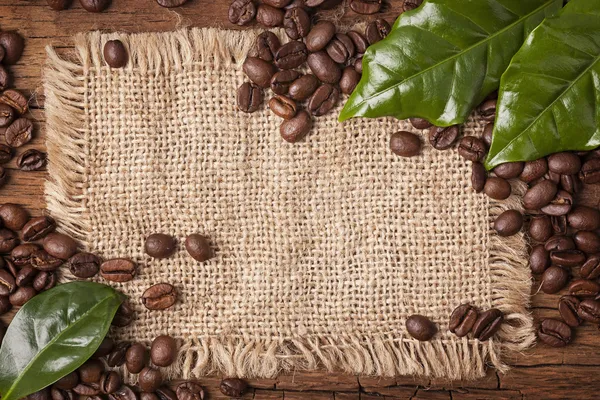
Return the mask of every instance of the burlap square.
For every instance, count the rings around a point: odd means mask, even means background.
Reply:
[[[139,277],[118,287],[128,294],[138,313],[134,325],[113,332],[120,339],[150,342],[157,334],[168,333],[180,339],[183,350],[171,376],[188,377],[218,371],[228,375],[267,377],[284,370],[321,368],[373,375],[418,374],[453,379],[482,377],[487,363],[503,370],[502,353],[525,348],[533,342],[532,322],[528,312],[530,282],[523,235],[503,239],[495,236],[490,224],[502,210],[521,207],[517,195],[500,204],[470,189],[470,166],[453,151],[438,152],[426,145],[422,156],[406,159],[392,155],[387,144],[390,134],[399,129],[415,130],[405,122],[389,119],[336,122],[337,111],[315,120],[315,127],[306,139],[292,146],[279,137],[279,119],[265,109],[248,116],[236,110],[235,91],[245,79],[240,67],[257,33],[194,28],[170,33],[122,34],[90,33],[76,37],[76,58],[63,60],[50,47],[45,79],[50,182],[45,186],[48,208],[67,232],[104,257],[130,257],[139,263]],[[505,312],[507,321],[495,339],[483,342],[449,334],[447,320],[454,307],[466,301],[485,309],[495,306]],[[197,263],[181,247],[173,258],[157,261],[143,254],[144,237],[157,231],[172,234],[182,243],[186,235],[197,232],[210,236],[217,257],[205,263]],[[144,310],[139,299],[147,286],[164,281],[176,285],[181,297],[175,308],[162,312]],[[420,343],[406,334],[405,320],[414,312],[429,316],[441,330],[432,342]],[[102,60],[103,43],[118,37],[130,51],[130,61],[124,69],[109,69]],[[473,119],[465,126],[466,134],[479,134],[483,124]]]

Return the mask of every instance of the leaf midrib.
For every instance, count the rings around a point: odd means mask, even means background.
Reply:
[[[46,352],[49,347],[50,347],[67,332],[70,330],[89,314],[107,301],[112,299],[114,295],[110,295],[112,296],[107,297],[98,303],[83,314],[81,316],[75,323],[71,324],[64,330],[58,335],[44,346],[44,349],[37,354],[28,364],[23,370],[21,374],[18,375],[21,377],[16,380],[3,397],[3,399],[9,399],[12,392],[17,388],[18,388],[18,384],[22,381],[23,377],[40,357]]]
[[[514,22],[504,28],[489,36],[484,40],[477,43],[448,58],[425,69],[393,85],[362,100],[350,109],[348,111],[353,111],[367,102],[409,81],[429,71],[457,58],[466,54],[475,48],[483,44],[486,44],[493,39],[510,29],[511,29],[528,18],[554,3],[557,0],[549,0],[543,5],[539,7],[528,14],[518,19]]]

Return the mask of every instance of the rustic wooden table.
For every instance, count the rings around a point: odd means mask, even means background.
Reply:
[[[257,399],[373,400],[380,399],[576,399],[598,398],[600,389],[600,334],[598,327],[589,324],[577,330],[573,345],[556,350],[542,344],[509,360],[513,368],[505,375],[490,369],[484,379],[471,382],[450,382],[411,377],[377,378],[318,372],[298,372],[273,379],[249,381],[254,389],[247,397]],[[183,7],[172,10],[162,8],[153,0],[115,0],[108,10],[100,14],[92,14],[84,11],[76,1],[70,10],[59,12],[51,10],[44,0],[0,0],[0,29],[5,30],[18,30],[26,39],[25,53],[18,65],[11,68],[15,78],[15,86],[32,97],[30,114],[37,126],[35,138],[27,147],[44,148],[44,101],[41,72],[45,59],[44,47],[50,44],[68,51],[71,46],[70,36],[78,32],[97,29],[129,32],[170,30],[184,26],[217,26],[233,28],[226,19],[230,0],[191,0]],[[13,202],[25,205],[37,216],[45,209],[43,189],[46,176],[44,172],[22,172],[15,170],[14,161],[9,164],[10,183],[1,190],[0,203]],[[559,295],[535,294],[533,298],[533,313],[536,318],[557,317],[556,304]],[[218,389],[219,377],[208,377],[200,381],[207,387],[211,399],[223,398]],[[382,15],[391,22],[398,15],[401,0],[391,0]],[[600,190],[584,193],[584,202],[598,206]],[[347,10],[342,23],[353,23],[360,17]],[[537,284],[531,292],[536,292]]]

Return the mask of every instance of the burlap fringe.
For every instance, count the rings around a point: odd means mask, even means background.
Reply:
[[[166,371],[170,377],[191,377],[217,372],[230,376],[257,377],[272,377],[283,371],[324,369],[343,371],[348,373],[384,376],[405,375],[422,375],[452,379],[475,379],[485,375],[486,364],[490,364],[500,371],[508,370],[502,359],[508,352],[522,351],[534,343],[532,318],[528,312],[531,278],[527,266],[526,248],[522,235],[502,239],[492,232],[488,244],[492,285],[492,305],[505,312],[507,322],[493,341],[481,342],[464,338],[457,340],[436,340],[422,344],[402,335],[376,336],[300,337],[296,339],[279,339],[222,336],[185,339],[178,363]],[[253,45],[256,34],[206,28],[164,33],[130,35],[93,33],[75,36],[76,55],[72,61],[62,59],[51,46],[47,48],[48,62],[45,72],[45,79],[48,151],[51,155],[48,167],[51,178],[45,187],[48,210],[61,222],[61,230],[85,242],[90,228],[86,207],[87,136],[86,127],[86,76],[90,69],[108,68],[103,64],[102,49],[105,41],[119,38],[129,50],[130,58],[127,68],[146,74],[165,74],[197,62],[212,63],[215,67],[224,66],[239,68]],[[501,202],[490,201],[489,214],[490,227],[496,216],[508,209],[521,209],[520,196],[513,195],[509,200]],[[522,194],[524,188],[520,186],[515,191]]]

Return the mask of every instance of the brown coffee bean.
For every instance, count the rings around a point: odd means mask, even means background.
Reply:
[[[547,240],[545,244],[545,249],[550,252],[558,251],[571,250],[575,249],[575,244],[572,238],[562,235],[556,235]]]
[[[590,207],[580,205],[573,207],[571,211],[567,216],[568,223],[573,229],[578,230],[582,230],[591,231],[596,230],[600,228],[600,211],[597,210]]]
[[[560,180],[561,174],[559,174],[553,171],[549,171],[546,177],[550,180],[557,184],[561,183],[560,182]]]
[[[295,40],[302,38],[307,36],[311,28],[311,22],[310,17],[304,9],[300,7],[297,7],[289,9],[285,12],[284,18],[283,25],[285,29],[286,33],[290,39]]]
[[[417,129],[427,129],[433,126],[430,122],[425,119],[421,118],[410,118],[409,120],[413,127]]]
[[[312,127],[312,119],[309,113],[304,110],[300,110],[296,115],[296,116],[290,119],[283,122],[280,127],[280,133],[283,139],[288,142],[293,143],[297,142],[307,135]]]
[[[477,162],[472,163],[471,179],[471,183],[472,187],[477,194],[483,191],[487,177],[487,173],[485,168],[482,163]]]
[[[529,188],[526,192],[523,198],[523,203],[525,208],[531,210],[536,210],[541,208],[547,205],[554,199],[556,195],[558,190],[557,185],[553,182],[549,180],[544,180]]]
[[[545,157],[534,161],[530,161],[525,163],[523,171],[520,175],[520,180],[526,183],[530,183],[543,177],[548,171],[548,166]]]
[[[500,214],[497,218],[494,223],[494,228],[500,237],[505,237],[512,236],[520,231],[523,225],[523,216],[519,211],[515,210],[507,210]]]
[[[555,234],[558,234],[563,235],[567,233],[567,220],[566,216],[562,215],[564,216],[552,216],[551,219],[552,227]]]
[[[8,89],[3,92],[0,96],[0,103],[5,104],[9,106],[21,115],[25,114],[28,110],[28,100],[22,93],[17,90],[13,89]]]
[[[363,58],[361,57],[359,58],[357,58],[353,66],[356,71],[360,74],[364,73],[363,72],[363,66],[362,62]]]
[[[251,81],[260,87],[265,88],[269,87],[271,79],[275,72],[275,67],[271,64],[259,58],[255,57],[248,57],[245,61],[243,65],[243,69],[246,74]]]
[[[275,55],[274,62],[277,67],[281,69],[287,70],[296,68],[302,65],[307,60],[308,52],[304,43],[300,41],[290,41],[279,48]]]
[[[116,282],[126,282],[130,281],[135,277],[136,273],[136,264],[132,261],[128,259],[120,258],[103,261],[100,267],[100,273],[103,278],[109,281]]]
[[[90,397],[99,395],[101,392],[99,385],[99,383],[80,383],[71,390],[77,395]]]
[[[29,219],[29,214],[24,208],[19,205],[8,203],[0,206],[0,217],[5,227],[9,229],[14,231],[18,231],[22,229]]]
[[[569,268],[576,267],[581,265],[585,262],[586,258],[585,254],[578,250],[566,250],[562,251],[555,251],[551,252],[550,257],[553,264],[563,267],[567,267]]]
[[[12,81],[11,76],[7,70],[2,66],[0,66],[0,90],[4,90],[8,87],[12,85]],[[0,57],[2,54],[2,50],[0,50]]]
[[[344,64],[351,58],[355,55],[355,48],[353,42],[347,34],[338,33],[329,43],[326,47],[326,51],[331,58],[331,59],[340,64]]]
[[[369,23],[366,29],[365,34],[370,45],[378,42],[383,39],[389,34],[391,30],[391,26],[385,20],[381,19],[376,20]]]
[[[297,107],[295,102],[287,97],[278,95],[271,98],[269,102],[269,107],[272,112],[278,116],[286,120],[293,118],[297,112]]]
[[[344,68],[339,84],[342,93],[349,95],[352,93],[358,84],[361,78],[361,76],[353,67],[349,66],[349,67]]]
[[[26,266],[19,270],[15,278],[15,283],[16,281],[17,286],[21,287],[26,286],[30,286],[37,275],[38,271],[32,266]]]
[[[204,400],[205,394],[203,388],[198,384],[194,382],[188,381],[190,382],[184,382],[179,385],[176,390],[178,400]]]
[[[423,0],[403,0],[402,8],[402,12],[412,11],[413,10],[417,8],[422,4]]]
[[[503,321],[503,314],[500,310],[496,309],[490,309],[481,313],[480,313],[476,321],[473,326],[472,330],[473,334],[473,338],[477,339],[481,341],[485,341],[491,338],[499,329]]]
[[[575,243],[577,248],[581,251],[589,254],[596,253],[600,253],[600,236],[594,232],[588,231],[578,231],[573,237]]]
[[[422,144],[419,136],[407,131],[400,131],[392,134],[390,138],[389,145],[392,152],[393,153],[399,156],[406,157],[411,157],[415,156],[419,154],[421,150]]]
[[[284,8],[290,4],[292,0],[261,0],[263,3],[271,6],[277,8]]]
[[[156,390],[156,395],[158,396],[159,400],[178,400],[177,396],[176,395],[172,390],[165,386],[162,387]]]
[[[524,168],[524,162],[510,162],[508,163],[501,164],[493,169],[494,174],[497,176],[504,179],[511,179],[519,177],[522,172]]]
[[[82,252],[74,255],[68,260],[67,265],[71,273],[76,277],[81,279],[85,279],[90,278],[94,276],[98,273],[102,260],[97,256],[90,253]]]
[[[535,216],[532,216],[529,226],[529,231],[530,237],[536,241],[540,242],[544,242],[548,240],[553,234],[553,229],[551,219],[549,216],[543,215],[539,215]]]
[[[67,235],[60,233],[53,232],[45,236],[43,243],[44,250],[50,255],[59,259],[66,260],[72,256],[77,252],[78,244],[74,239]]]
[[[120,342],[115,345],[111,351],[106,357],[106,362],[109,367],[117,367],[121,366],[125,363],[126,359],[126,355],[127,351],[131,344],[127,342]]]
[[[14,248],[11,252],[11,258],[15,266],[20,267],[27,265],[31,265],[31,261],[33,254],[39,250],[39,248],[37,245],[28,243],[29,244],[22,244]]]
[[[213,256],[209,240],[206,237],[199,234],[192,234],[187,236],[186,240],[185,245],[187,251],[195,260],[200,262],[204,262],[212,258]]]
[[[272,91],[277,94],[282,95],[286,95],[289,89],[289,86],[301,76],[297,71],[291,70],[284,70],[278,72],[274,74],[271,80],[270,86]]]
[[[164,310],[169,308],[174,305],[177,299],[177,294],[175,288],[171,284],[165,283],[160,283],[150,287],[143,293],[142,302],[147,309],[152,310]]]
[[[308,111],[313,115],[317,116],[321,116],[326,114],[332,110],[335,106],[339,98],[339,90],[335,86],[328,84],[323,84],[315,91],[313,95],[310,99],[307,106]]]
[[[8,296],[0,296],[0,315],[3,315],[9,312],[12,308],[12,304],[11,304]],[[1,339],[0,342],[1,344]]]
[[[120,389],[113,393],[108,396],[108,400],[138,400],[138,396],[129,386],[123,385]],[[173,399],[167,399],[169,400],[178,400],[175,398]],[[166,399],[160,398],[160,400],[166,400]]]
[[[584,163],[579,173],[579,177],[584,183],[589,184],[596,184],[600,183],[600,158],[592,158]]]
[[[220,390],[225,396],[234,397],[242,397],[245,393],[248,387],[247,383],[241,379],[235,378],[226,378],[221,381],[220,386]]]
[[[133,343],[129,348],[126,353],[126,366],[129,373],[134,374],[138,374],[144,367],[146,363],[147,355],[146,347],[139,343]]]
[[[265,31],[258,36],[256,42],[257,56],[265,61],[269,62],[273,61],[276,51],[280,48],[281,44],[279,38],[273,33],[269,31]]]
[[[33,123],[29,119],[25,118],[20,118],[12,122],[10,126],[6,129],[5,134],[5,138],[6,142],[10,147],[17,148],[22,146],[28,143],[32,138],[33,127]]]
[[[596,324],[600,323],[600,301],[592,299],[584,299],[579,303],[578,312],[579,317],[586,321],[591,322]]]
[[[494,124],[492,123],[488,123],[484,128],[481,138],[484,142],[486,144],[487,148],[490,148],[492,143],[493,135]]]
[[[457,336],[462,337],[466,336],[472,329],[478,317],[478,313],[476,309],[469,304],[462,304],[455,309],[452,313],[449,320],[449,330]]]
[[[382,4],[382,0],[351,0],[350,4],[350,8],[356,13],[368,15],[377,13],[380,11]]]
[[[586,261],[581,268],[580,273],[581,277],[585,279],[596,279],[600,277],[600,254],[594,254],[589,257]]]
[[[318,79],[313,74],[307,74],[296,79],[289,87],[288,93],[289,97],[296,101],[303,101],[311,97],[315,90],[319,87],[320,83]]]
[[[460,130],[458,125],[447,127],[438,127],[434,126],[429,129],[429,140],[431,144],[435,149],[440,150],[444,150],[449,149],[453,145],[457,138]]]
[[[410,316],[406,321],[406,328],[409,334],[414,338],[420,341],[430,341],[437,332],[437,327],[431,320],[426,317],[421,315],[416,314]]]
[[[0,268],[0,296],[7,296],[13,293],[17,290],[17,287],[14,276],[11,274],[6,270]]]
[[[541,341],[550,346],[555,347],[563,347],[570,343],[571,339],[571,328],[566,324],[561,321],[554,319],[545,319],[541,324],[538,335]]]
[[[491,122],[495,120],[496,114],[496,108],[497,100],[495,99],[484,100],[484,102],[478,106],[477,110],[479,114],[485,121],[489,121]]]
[[[79,0],[79,1],[81,5],[86,11],[90,12],[97,13],[101,12],[105,10],[110,6],[111,2],[111,0]]]
[[[8,182],[9,178],[8,171],[6,168],[2,167],[0,167],[0,187],[2,187]]]
[[[0,144],[0,164],[5,164],[12,160],[13,155],[13,151],[11,147],[5,144]],[[2,106],[1,104],[0,107]]]
[[[8,229],[0,229],[0,253],[10,253],[19,243],[17,235],[12,231]]]
[[[16,114],[13,108],[6,104],[2,103],[0,103],[0,127],[4,128],[8,126],[12,123],[14,119]],[[11,152],[11,156],[12,158],[12,154]],[[2,145],[5,146],[7,145]]]
[[[471,161],[481,161],[486,153],[486,148],[484,142],[480,139],[476,137],[472,136],[464,136],[461,140],[459,144],[458,151],[461,156],[465,159]]]
[[[177,7],[181,6],[187,2],[187,0],[156,0],[159,5],[166,8],[170,8]]]
[[[330,9],[335,7],[340,4],[341,4],[342,0],[305,0],[303,4],[307,7],[318,7],[321,9]]]
[[[265,4],[259,4],[256,14],[256,19],[258,23],[267,28],[272,28],[277,27],[282,25],[284,20],[284,13],[281,9],[275,8]]]
[[[253,0],[233,0],[229,8],[228,14],[228,18],[231,23],[241,26],[249,24],[256,16],[257,10]]]
[[[529,263],[532,273],[537,274],[542,274],[550,266],[551,262],[549,252],[545,249],[543,245],[536,245],[531,250],[529,259]]]
[[[34,149],[30,149],[22,153],[17,160],[17,167],[22,171],[35,171],[42,170],[46,166],[47,160],[46,154],[38,150]]]
[[[51,272],[55,270],[63,264],[63,260],[59,258],[53,256],[48,253],[43,249],[39,249],[32,254],[30,258],[30,262],[32,266],[41,271]]]
[[[92,356],[91,358],[100,358],[105,357],[114,349],[115,345],[114,341],[110,338],[109,337],[105,337],[96,351]]]
[[[246,82],[240,86],[237,93],[237,105],[239,110],[246,113],[252,113],[258,110],[258,109],[263,102],[263,90],[257,86],[248,82]]]
[[[356,53],[359,54],[364,54],[369,45],[368,41],[365,36],[361,33],[355,30],[352,30],[347,33],[348,36],[352,41],[355,47]]]
[[[114,371],[111,371],[104,373],[100,380],[99,384],[101,392],[105,394],[110,394],[116,392],[120,388],[122,383],[120,375]]]
[[[582,321],[577,312],[579,306],[580,300],[573,296],[568,295],[561,297],[558,303],[558,309],[560,314],[562,318],[568,325],[572,327],[576,327],[580,325]]]
[[[578,297],[596,297],[600,292],[600,284],[595,281],[583,279],[577,279],[572,281],[569,285],[568,290],[571,295]]]
[[[561,187],[566,191],[572,194],[578,193],[580,191],[581,187],[581,183],[577,175],[561,175],[560,182]]]
[[[308,65],[315,76],[324,83],[335,84],[341,79],[341,68],[331,58],[325,51],[318,51],[309,55],[307,59]]]
[[[8,65],[13,65],[17,63],[20,59],[22,55],[25,44],[23,37],[15,31],[6,31],[0,33],[0,45],[4,50],[4,56],[2,60],[3,64]]]
[[[135,316],[135,312],[131,305],[128,301],[124,301],[119,307],[112,321],[112,325],[118,327],[124,327],[130,325],[133,321]]]
[[[144,248],[146,253],[151,257],[158,259],[162,259],[167,258],[174,254],[176,250],[176,243],[175,238],[169,235],[160,233],[150,234],[146,239]]]
[[[69,8],[72,2],[72,0],[46,0],[48,5],[53,9],[57,11],[65,10],[65,9]]]
[[[573,199],[572,195],[568,192],[563,190],[558,190],[558,191],[555,197],[550,203],[543,207],[541,207],[541,211],[545,214],[553,216],[560,216],[565,215],[571,210],[573,203]]]
[[[541,290],[545,293],[549,294],[553,294],[558,292],[565,287],[568,282],[570,275],[567,270],[557,266],[552,265],[543,272],[542,279]]]
[[[57,282],[57,278],[55,273],[51,272],[44,271],[40,271],[35,278],[33,282],[33,288],[38,292],[42,292],[50,289],[54,287]]]
[[[163,382],[163,377],[161,371],[157,369],[150,367],[146,367],[139,373],[138,380],[138,385],[141,390],[148,392],[153,392],[161,386]]]
[[[573,153],[564,152],[560,153],[553,154],[548,157],[548,166],[549,170],[558,174],[563,175],[571,175],[578,174],[581,168],[581,160],[577,155]]]
[[[486,195],[493,199],[500,200],[507,199],[510,195],[512,190],[510,184],[505,180],[501,178],[495,177],[488,177],[483,190]]]
[[[18,307],[23,306],[37,294],[36,290],[32,287],[24,286],[26,287],[19,287],[14,293],[10,294],[9,299],[10,302],[13,306]]]
[[[53,387],[63,390],[69,390],[75,387],[79,382],[79,376],[77,372],[73,371],[56,382],[54,383]]]
[[[107,64],[112,68],[123,68],[127,63],[129,58],[127,50],[124,45],[120,40],[110,40],[105,43],[103,51],[104,58]]]
[[[170,336],[166,335],[163,335],[156,337],[152,343],[150,351],[150,356],[153,364],[162,367],[167,367],[171,365],[176,360],[178,349],[175,339]]]
[[[318,23],[311,29],[306,38],[306,45],[307,49],[311,52],[317,52],[324,49],[327,45],[333,38],[336,32],[336,27],[332,22],[328,21],[323,21]]]
[[[87,361],[78,369],[80,381],[84,383],[98,383],[105,371],[104,364],[100,361],[96,359],[92,359]]]

